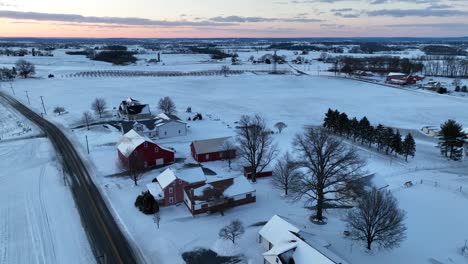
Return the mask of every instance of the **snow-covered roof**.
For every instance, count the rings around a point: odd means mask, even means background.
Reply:
[[[156,199],[163,199],[164,197],[164,192],[161,188],[159,184],[155,182],[152,182],[146,185],[151,195]]]
[[[151,140],[138,134],[137,132],[132,129],[124,135],[122,137],[119,141],[117,145],[118,150],[126,157],[128,158],[135,149],[139,146],[145,142],[152,142]]]
[[[389,77],[396,76],[405,76],[408,74],[395,72],[391,72],[389,73],[388,74]]]
[[[232,137],[223,137],[221,138],[217,138],[202,140],[197,140],[192,142],[195,149],[196,154],[200,154],[213,153],[218,152],[224,150],[222,149],[224,142]]]
[[[194,183],[207,181],[204,173],[202,167],[193,167],[195,168],[181,169],[177,170],[175,174],[177,178],[182,180],[188,183]]]
[[[255,190],[250,182],[243,176],[239,176],[233,179],[234,183],[224,191],[224,195],[227,197],[233,197],[237,195],[254,192]]]
[[[160,174],[156,177],[156,178],[161,188],[163,189],[170,185],[175,179],[176,181],[175,170],[169,168],[165,170]]]
[[[275,214],[259,232],[259,234],[273,245],[271,249],[263,254],[266,256],[277,256],[281,255],[284,257],[293,258],[295,264],[307,264],[311,263],[324,264],[344,264],[348,263],[332,252],[327,248],[331,244],[324,242],[320,243],[318,239],[312,239],[310,234],[301,232],[298,228]],[[294,250],[286,254],[285,253],[292,250],[293,248]],[[308,234],[305,238],[303,234]]]
[[[259,232],[259,234],[273,245],[278,245],[282,242],[289,241],[295,238],[291,231],[296,233],[299,232],[299,228],[291,224],[283,219],[277,215],[274,215],[267,223]]]

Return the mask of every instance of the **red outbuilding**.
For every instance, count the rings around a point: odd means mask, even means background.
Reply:
[[[118,153],[119,158],[124,165],[128,167],[132,156],[135,157],[141,157],[141,159],[145,168],[157,166],[162,166],[174,163],[175,159],[174,151],[163,147],[155,143],[147,137],[143,137],[133,130],[131,130],[122,137],[117,145]]]
[[[224,137],[222,138],[218,138],[202,140],[193,141],[190,146],[191,148],[191,152],[192,156],[196,161],[201,162],[216,161],[225,159],[228,155],[232,156],[229,158],[234,158],[236,154],[236,149],[227,149],[223,146],[226,146],[225,142],[231,139],[231,137]]]
[[[261,172],[257,172],[256,177],[258,178],[269,177],[273,176],[273,172],[270,170],[264,170]],[[246,178],[251,179],[252,175],[252,167],[244,167],[244,175]]]

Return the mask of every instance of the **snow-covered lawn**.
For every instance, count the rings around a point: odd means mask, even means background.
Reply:
[[[91,251],[70,191],[68,187],[64,185],[64,181],[61,170],[54,154],[54,150],[47,138],[33,138],[4,142],[0,142],[0,249],[0,263],[20,264],[25,263],[95,263],[94,257]]]
[[[110,109],[119,105],[120,101],[130,96],[150,105],[153,113],[157,113],[157,101],[164,96],[170,96],[177,105],[180,117],[185,120],[189,115],[183,112],[188,106],[204,115],[205,120],[189,123],[188,136],[157,141],[162,145],[176,148],[177,157],[189,157],[191,140],[234,135],[236,122],[242,114],[260,113],[265,116],[270,127],[280,120],[289,126],[281,133],[273,136],[283,152],[291,148],[291,139],[307,125],[320,125],[328,108],[335,108],[353,117],[367,116],[373,125],[379,124],[411,130],[417,141],[416,158],[409,163],[360,148],[361,155],[368,159],[368,171],[376,173],[374,183],[380,187],[388,186],[394,193],[407,213],[408,238],[396,251],[365,253],[358,244],[343,238],[342,233],[346,228],[342,220],[345,210],[328,210],[329,224],[317,227],[308,221],[309,211],[303,208],[301,203],[292,203],[273,188],[269,179],[263,179],[254,185],[257,190],[257,202],[228,210],[225,215],[203,215],[192,217],[184,204],[162,209],[159,230],[151,217],[141,214],[133,205],[135,198],[156,175],[158,171],[147,173],[136,187],[128,177],[107,177],[118,171],[115,163],[117,155],[115,145],[121,134],[112,127],[95,126],[91,130],[77,129],[72,133],[75,142],[85,149],[85,134],[89,140],[91,153],[88,159],[94,163],[95,179],[109,200],[116,214],[131,238],[145,255],[149,263],[181,263],[181,253],[199,247],[220,248],[217,233],[221,227],[238,218],[245,223],[246,232],[237,245],[250,263],[261,263],[263,251],[256,242],[259,227],[249,226],[267,220],[275,214],[281,215],[296,225],[330,242],[334,252],[353,263],[426,263],[432,258],[443,263],[462,263],[468,260],[458,252],[468,235],[463,220],[468,217],[468,192],[467,161],[449,162],[441,157],[434,140],[417,132],[424,126],[437,126],[450,118],[468,126],[467,99],[450,97],[392,88],[349,80],[312,76],[282,76],[246,74],[228,77],[102,78],[67,78],[19,80],[14,83],[16,91],[28,90],[35,110],[41,111],[40,95],[44,96],[49,119],[66,126],[75,125],[96,96],[105,98]],[[207,69],[220,66],[209,63],[199,63],[201,55],[188,55],[187,62],[179,55],[163,55],[174,56],[172,70]],[[225,162],[208,163],[205,165],[220,174],[241,174],[241,165],[237,160],[232,171],[227,171]],[[74,70],[98,70],[114,67],[83,61],[83,67],[76,66],[77,62],[70,63]],[[51,116],[53,106],[64,106],[69,113],[61,116]],[[57,64],[56,69],[60,73],[71,72],[68,63]],[[408,180],[414,181],[415,187],[406,189],[401,187]],[[128,68],[165,67],[137,65]],[[27,102],[22,94],[17,97]]]

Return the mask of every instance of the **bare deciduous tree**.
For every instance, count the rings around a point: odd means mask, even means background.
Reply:
[[[134,182],[135,186],[137,186],[138,185],[138,181],[144,173],[146,169],[146,163],[142,154],[141,154],[136,151],[130,154],[131,150],[127,150],[127,161],[124,161],[119,159],[118,166],[122,171],[126,171]]]
[[[91,106],[92,110],[97,114],[99,114],[100,119],[101,118],[107,106],[106,106],[107,104],[104,98],[96,98],[93,102]]]
[[[353,239],[365,241],[367,250],[371,250],[372,243],[377,243],[381,248],[390,249],[397,247],[406,237],[406,228],[403,222],[405,218],[405,212],[398,208],[398,202],[393,196],[390,191],[380,190],[374,187],[371,191],[365,194],[360,200],[357,207],[351,210],[346,217],[346,221],[351,230],[350,234]]]
[[[288,152],[279,158],[274,168],[272,181],[274,186],[279,189],[283,191],[285,195],[288,195],[288,191],[300,182],[300,174],[298,171],[298,166],[296,162],[292,158]]]
[[[93,117],[91,113],[92,112],[86,111],[85,111],[82,116],[82,120],[81,121],[86,124],[87,130],[89,130],[89,126],[93,119]]]
[[[161,215],[160,217],[160,213],[159,211],[157,212],[153,215],[153,221],[156,223],[158,230],[160,226]]]
[[[56,106],[53,111],[55,113],[59,115],[62,115],[60,114],[65,112],[65,108],[61,106]]]
[[[271,132],[266,127],[265,119],[259,115],[249,116],[244,115],[239,122],[237,133],[239,156],[247,162],[252,171],[251,180],[256,183],[256,175],[264,170],[277,155],[277,145],[273,143]]]
[[[221,71],[226,78],[230,70],[228,66],[224,65],[221,67]]]
[[[158,103],[158,107],[163,113],[168,114],[175,114],[176,112],[176,107],[174,103],[170,97],[166,96],[166,97],[160,99]]]
[[[231,169],[231,164],[232,160],[236,158],[236,151],[237,147],[234,142],[230,139],[227,139],[223,144],[221,148],[222,148],[223,155],[222,158],[228,162],[229,169]]]
[[[304,170],[300,177],[300,183],[294,186],[291,191],[295,193],[295,200],[306,199],[306,204],[315,204],[316,215],[314,216],[317,221],[323,221],[323,210],[330,207],[346,204],[354,197],[355,192],[350,191],[349,185],[357,185],[366,174],[364,167],[366,162],[359,157],[355,149],[346,147],[341,141],[330,135],[325,129],[316,129],[308,128],[301,134],[297,134],[292,144],[297,152],[298,161],[298,166]],[[352,189],[359,189],[355,187]]]
[[[277,132],[281,133],[283,129],[287,127],[287,125],[283,122],[279,122],[274,125],[274,127],[279,131]]]
[[[231,240],[234,244],[236,239],[244,233],[244,228],[242,222],[239,220],[233,220],[230,224],[222,228],[219,232],[219,237],[226,240]]]
[[[28,78],[30,76],[35,74],[35,67],[32,63],[22,59],[21,59],[16,62],[16,68],[18,72],[18,74],[24,78]]]

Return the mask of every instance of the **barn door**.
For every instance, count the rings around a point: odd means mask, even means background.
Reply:
[[[164,165],[164,159],[162,158],[158,159],[156,159],[156,166],[159,166]]]

